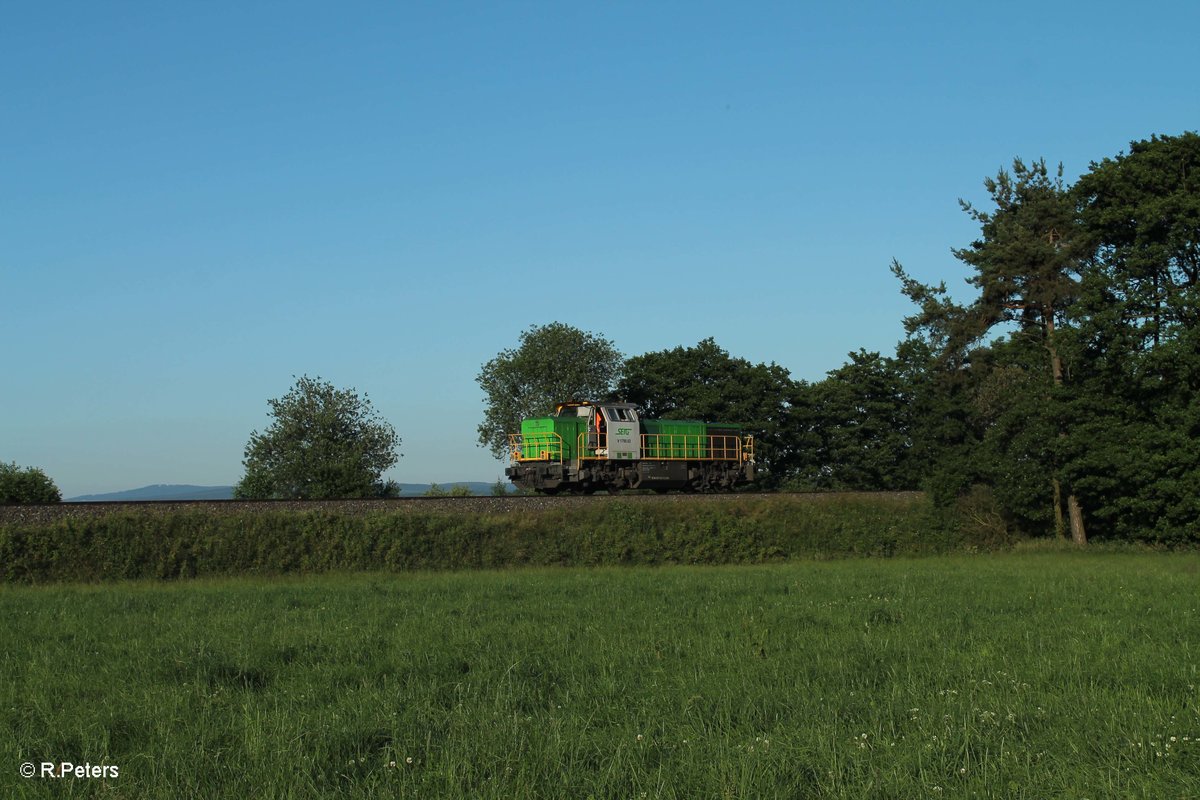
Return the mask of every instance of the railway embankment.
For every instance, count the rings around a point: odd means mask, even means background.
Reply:
[[[551,566],[739,564],[863,556],[886,557],[995,549],[1009,544],[1003,531],[968,515],[936,508],[920,493],[833,493],[560,497],[527,496],[312,502],[216,502],[67,504],[0,508],[0,581],[23,583],[185,578],[211,576],[308,574],[335,571],[453,570]]]

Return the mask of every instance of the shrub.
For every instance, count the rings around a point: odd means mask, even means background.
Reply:
[[[56,503],[61,501],[61,495],[56,485],[42,470],[34,467],[20,468],[14,463],[8,464],[0,462],[0,504],[19,504]]]

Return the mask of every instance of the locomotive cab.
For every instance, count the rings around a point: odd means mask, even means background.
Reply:
[[[641,457],[640,445],[641,429],[637,406],[630,404],[612,404],[603,406],[598,409],[597,422],[599,438],[597,450],[597,455],[603,455],[610,459],[627,460],[635,460]]]
[[[630,403],[593,404],[585,400],[558,404],[554,417],[582,417],[588,419],[585,450],[590,451],[593,457],[606,459],[633,460],[641,458],[641,437],[640,408]]]

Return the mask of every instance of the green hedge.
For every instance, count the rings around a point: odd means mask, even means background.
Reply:
[[[216,514],[192,510],[169,514],[127,513],[61,519],[49,524],[10,524],[0,527],[0,582],[88,581],[228,575],[309,573],[349,570],[444,570],[538,565],[691,564],[757,563],[792,559],[919,554],[993,548],[1005,543],[978,526],[965,526],[920,497],[796,497],[740,498],[719,502],[650,503],[620,500],[532,512],[474,513],[402,511],[361,514],[291,511]]]

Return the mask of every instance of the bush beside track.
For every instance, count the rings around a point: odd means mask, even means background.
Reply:
[[[105,513],[72,513],[57,517],[7,518],[0,522],[0,581],[12,583],[162,579],[251,574],[274,575],[348,571],[450,570],[560,565],[744,564],[815,558],[912,555],[1001,548],[1008,543],[1002,535],[961,515],[936,510],[922,495],[736,495],[717,502],[694,502],[663,498],[598,498],[599,502],[547,503],[448,503],[377,507],[326,505],[243,507],[158,506],[125,508]]]

